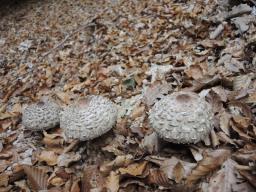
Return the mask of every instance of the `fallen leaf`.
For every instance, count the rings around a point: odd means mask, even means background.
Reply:
[[[127,174],[133,176],[141,176],[144,172],[146,168],[147,164],[147,161],[144,161],[140,163],[134,163],[129,165],[125,168],[119,168],[119,170],[122,175]]]
[[[80,192],[79,180],[78,179],[74,181],[71,187],[71,188],[70,192]]]
[[[180,183],[184,176],[184,173],[185,171],[182,164],[180,163],[182,162],[179,162],[174,166],[173,171],[174,179],[176,183]]]
[[[95,190],[97,190],[102,191],[105,187],[106,181],[101,172],[99,171],[98,166],[94,165],[92,165],[84,168],[83,175],[81,182],[82,183],[81,188],[81,192],[89,192]],[[116,183],[115,178],[110,178],[111,181],[113,179]],[[108,185],[111,185],[111,183],[108,183]],[[119,184],[119,179],[118,182]],[[116,176],[112,176],[114,177]]]
[[[213,151],[207,152],[202,160],[198,162],[197,166],[195,167],[187,178],[187,184],[190,185],[191,185],[197,182],[198,180],[207,175],[211,172],[217,169],[230,155],[230,151],[228,150],[223,149],[219,149]]]
[[[202,79],[203,77],[203,72],[201,67],[199,66],[201,65],[192,65],[186,70],[185,71],[185,72],[189,78],[191,78],[195,80]]]
[[[9,176],[7,174],[3,173],[1,174],[0,175],[0,187],[7,187],[8,185],[9,180]]]
[[[220,114],[220,127],[223,132],[228,136],[230,136],[230,132],[229,128],[230,130],[229,126],[230,127],[229,123],[231,118],[231,115],[228,113],[224,111]]]
[[[136,107],[132,112],[130,115],[130,118],[133,120],[141,116],[145,113],[145,106],[138,106],[140,107]]]
[[[100,167],[100,171],[106,174],[109,173],[110,173],[110,171],[120,167],[125,167],[132,163],[133,156],[129,154],[127,155],[122,155],[118,156],[112,161],[106,164],[104,164]]]
[[[240,137],[246,140],[250,141],[250,140],[254,138],[250,137],[247,133],[243,132],[243,130],[241,130],[232,122],[231,122],[231,126],[234,131],[238,133]],[[245,131],[247,131],[246,129]]]
[[[57,154],[53,151],[42,151],[37,157],[39,161],[45,161],[48,165],[52,166],[57,164],[58,158]]]
[[[172,90],[172,86],[166,83],[162,84],[161,84],[157,82],[147,87],[145,87],[143,91],[143,96],[144,102],[145,102],[147,106],[152,106],[157,100],[162,98],[166,95]]]
[[[251,173],[248,171],[243,170],[239,170],[239,173],[245,178],[246,178],[253,187],[256,188],[256,182],[255,184],[256,178],[256,176]]]
[[[149,172],[149,174],[146,179],[147,183],[152,184],[160,185],[163,186],[169,186],[170,184],[170,182],[167,176],[162,170],[158,169],[150,169]]]
[[[203,158],[202,152],[204,152],[199,148],[197,148],[193,146],[189,148],[194,158],[197,162],[202,160]]]
[[[77,153],[71,152],[69,153],[65,153],[58,156],[57,161],[57,165],[61,167],[69,167],[69,166],[71,163],[79,161],[81,159],[81,155]]]
[[[221,131],[220,131],[216,133],[218,137],[222,142],[231,144],[237,147],[237,144],[223,132]]]
[[[209,184],[207,188],[207,192],[226,192],[241,191],[235,189],[241,188],[240,184],[244,182],[236,176],[239,174],[235,169],[236,162],[230,159],[227,159],[223,164],[220,170],[210,178]],[[240,190],[245,192],[248,190]],[[246,189],[250,189],[249,185],[248,188]]]
[[[214,129],[212,129],[210,133],[212,146],[215,148],[219,145],[220,145],[220,143],[217,135]]]
[[[159,135],[158,137],[157,133],[154,132],[149,135],[146,135],[143,139],[141,143],[141,147],[148,151],[150,154],[157,153],[159,150],[160,146]]]
[[[107,177],[106,184],[106,189],[107,187],[108,191],[113,192],[117,192],[119,188],[119,182],[120,178],[119,174],[115,173],[117,172],[111,171],[110,176]]]
[[[190,174],[191,170],[197,165],[195,163],[191,163],[189,162],[183,161],[173,156],[170,158],[163,158],[155,156],[149,156],[144,159],[147,160],[160,166],[160,168],[168,177],[170,179],[174,180],[174,175],[173,170],[174,168],[177,164],[179,162],[181,163],[184,169],[184,177],[186,177]]]
[[[58,177],[52,177],[49,181],[50,184],[54,186],[58,186],[56,187],[61,186],[65,184],[65,182],[62,178]]]
[[[233,116],[232,118],[234,122],[238,127],[244,129],[242,130],[246,130],[250,124],[251,123],[251,119],[247,117],[239,116]]]
[[[23,167],[24,171],[28,178],[28,180],[31,186],[31,188],[35,190],[35,191],[46,190],[47,190],[47,185],[48,177],[46,173],[41,169],[31,166],[27,165],[23,165]]]

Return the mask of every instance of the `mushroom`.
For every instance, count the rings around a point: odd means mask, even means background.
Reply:
[[[149,113],[149,120],[152,127],[159,135],[162,138],[167,141],[175,143],[196,143],[205,138],[210,132],[213,126],[213,113],[210,105],[203,98],[199,97],[196,93],[190,92],[180,91],[167,96],[162,99],[155,104]]]
[[[59,119],[59,115],[61,110],[60,106],[53,101],[47,98],[45,98],[40,101],[36,103],[29,105],[23,109],[22,116],[22,123],[25,127],[27,129],[35,131],[46,130],[54,127],[58,125],[60,120]]]
[[[102,135],[110,130],[114,125],[116,121],[117,117],[117,109],[114,103],[108,99],[104,97],[100,96],[89,96],[79,100],[72,105],[65,108],[61,115],[60,122],[60,127],[63,128],[65,136],[70,139],[77,139],[83,141],[87,140],[91,140]]]

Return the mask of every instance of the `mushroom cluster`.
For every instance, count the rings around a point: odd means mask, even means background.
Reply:
[[[90,140],[100,136],[107,132],[115,125],[117,117],[117,108],[114,103],[113,103],[108,99],[104,97],[100,96],[89,96],[79,100],[72,105],[65,108],[61,115],[60,122],[60,127],[63,128],[66,137],[72,139],[78,139],[83,141],[86,140]]]
[[[209,104],[203,98],[199,97],[196,93],[180,91],[167,96],[156,103],[150,111],[149,114],[149,120],[152,127],[159,135],[162,138],[167,141],[175,143],[196,143],[205,138],[209,133],[213,126],[213,115],[212,110]]]
[[[26,129],[37,131],[42,130],[46,130],[54,127],[58,125],[60,120],[59,116],[61,109],[58,104],[48,99],[44,99],[44,100],[38,102],[30,105],[23,109],[22,122]]]

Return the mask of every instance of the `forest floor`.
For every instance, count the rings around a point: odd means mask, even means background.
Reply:
[[[46,0],[42,1],[32,0],[15,1],[2,1],[0,8],[0,174],[0,192],[11,191],[32,191],[69,192],[108,191],[112,192],[153,191],[247,192],[256,191],[256,52],[256,0],[221,1],[213,0],[151,0],[104,0]],[[25,129],[21,122],[22,108],[27,105],[38,101],[44,96],[49,96],[63,107],[87,95],[103,95],[122,107],[116,126],[109,132],[100,138],[87,142],[65,141],[61,127],[41,132],[33,132]],[[189,90],[197,93],[211,104],[214,112],[214,128],[204,141],[189,145],[173,144],[160,139],[152,129],[148,121],[148,112],[154,103],[166,95],[179,90]]]

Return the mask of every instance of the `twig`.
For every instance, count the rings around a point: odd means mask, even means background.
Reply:
[[[104,13],[106,9],[103,10],[103,11],[92,18],[84,25],[74,31],[66,36],[62,41],[53,48],[47,52],[43,54],[42,53],[42,58],[46,57],[46,56],[55,51],[60,47],[70,38],[77,33],[89,27],[95,26],[94,22],[93,24],[94,20],[95,20],[103,13]]]
[[[95,24],[87,24],[85,25],[80,28],[69,34],[58,44],[53,48],[47,52],[43,54],[42,55],[43,58],[50,54],[51,53],[55,51],[60,47],[71,37],[75,34],[83,30],[88,27],[95,26]]]

